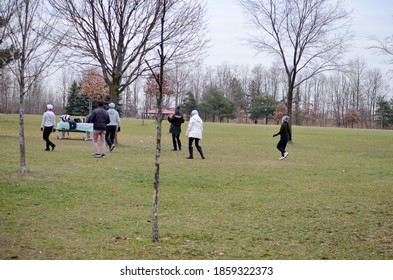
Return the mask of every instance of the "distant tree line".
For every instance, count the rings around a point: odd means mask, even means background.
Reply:
[[[165,67],[166,78],[172,94],[164,97],[163,106],[167,108],[173,108],[180,104],[185,115],[197,107],[205,121],[220,122],[240,122],[274,123],[278,104],[285,104],[294,125],[308,125],[369,128],[391,128],[390,111],[392,92],[388,85],[388,77],[383,75],[380,69],[370,69],[364,59],[358,58],[339,61],[345,66],[327,71],[314,72],[309,68],[296,72],[296,81],[289,97],[288,92],[289,83],[288,74],[291,69],[284,69],[280,60],[270,66],[260,64],[252,66],[224,64],[206,67],[203,63],[203,53],[191,55],[193,48],[187,48]],[[58,12],[55,17],[67,20],[84,39],[69,47],[76,55],[67,60],[68,65],[62,67],[62,75],[50,80],[46,79],[43,72],[37,73],[28,90],[23,91],[23,105],[25,114],[41,114],[47,102],[54,103],[56,114],[69,113],[75,115],[86,115],[95,105],[94,97],[79,94],[83,80],[89,71],[97,71],[107,86],[109,99],[116,98],[115,102],[123,117],[139,117],[148,110],[156,107],[155,98],[148,94],[146,88],[148,77],[142,68],[143,58],[154,63],[155,55],[149,56],[149,52],[133,53],[126,65],[135,65],[128,70],[115,68],[121,65],[120,57],[111,56],[116,46],[111,46],[94,64],[83,58],[86,53],[91,53],[89,59],[94,60],[102,46],[88,44],[90,30],[83,30],[83,26],[77,21],[78,15],[91,13],[88,9],[72,10],[61,3],[69,2],[51,0],[52,8]],[[0,71],[0,113],[18,113],[20,105],[20,94],[18,80],[9,67],[3,67]],[[204,23],[199,3],[194,6],[176,6],[182,2],[176,1],[177,5],[171,7],[175,16],[183,8],[198,21],[187,30],[203,30]],[[127,10],[148,8],[152,26],[156,27],[160,15],[154,14],[153,1],[145,1],[127,6]],[[19,56],[11,44],[2,44],[0,59],[4,66],[10,62],[9,54],[18,61]],[[386,55],[391,55],[392,46],[390,37],[385,40],[376,40],[375,50]],[[174,32],[165,37],[170,46],[177,50],[175,32],[179,36],[183,36],[185,31],[172,26]],[[103,22],[95,22],[100,28],[104,28],[106,23],[105,18],[116,15],[109,12],[99,15]],[[7,24],[7,20],[13,13],[2,13],[0,20],[0,29]],[[129,54],[139,42],[129,42],[129,49],[121,49],[118,54]],[[207,42],[202,35],[199,39],[195,37],[189,38],[194,44],[204,46]],[[149,50],[153,50],[157,45],[156,34],[152,34]],[[129,31],[132,39],[132,26],[126,26],[127,23],[117,22]],[[246,10],[253,0],[240,1]],[[38,68],[33,60],[29,60],[31,64],[31,72]],[[345,21],[348,15],[344,12],[337,17]],[[108,31],[108,38],[113,37],[116,29]],[[74,33],[63,33],[63,38],[68,38]],[[5,42],[8,34],[3,32],[4,40],[0,42]],[[88,2],[92,5],[101,5],[100,3]],[[67,48],[67,41],[60,41]],[[329,2],[325,1],[317,2],[322,5]],[[116,60],[111,64],[109,57]],[[266,41],[264,47],[272,43]],[[74,41],[82,38],[70,38]],[[116,14],[120,20],[122,15]],[[183,19],[189,23],[185,15]],[[56,38],[47,36],[47,39]]]

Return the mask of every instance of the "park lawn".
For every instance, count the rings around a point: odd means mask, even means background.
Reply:
[[[95,159],[91,141],[82,141],[82,134],[72,133],[71,139],[57,140],[55,134],[50,135],[58,147],[52,152],[46,152],[40,129],[41,116],[25,115],[26,150],[28,174],[19,174],[19,115],[2,115],[0,117],[0,152],[2,156],[0,171],[0,259],[168,259],[201,260],[224,259],[317,259],[370,259],[381,260],[393,258],[393,131],[305,127],[293,127],[293,143],[288,145],[289,157],[284,161],[278,161],[279,153],[275,147],[279,138],[271,138],[280,128],[271,125],[205,123],[204,138],[201,142],[206,157],[203,161],[196,152],[194,160],[187,160],[187,140],[184,134],[188,123],[183,124],[183,151],[172,152],[168,121],[163,123],[159,195],[159,243],[152,243],[152,204],[154,173],[156,126],[154,120],[122,119],[122,129],[119,135],[120,145],[104,159]]]

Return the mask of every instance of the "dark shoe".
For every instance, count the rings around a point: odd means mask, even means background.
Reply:
[[[172,151],[177,151],[177,149],[172,149]]]
[[[43,151],[50,151],[50,149],[48,148]]]
[[[101,154],[101,158],[105,158],[107,156],[105,154]]]
[[[193,159],[193,157],[191,156],[187,157],[185,158],[187,159]]]
[[[93,157],[96,158],[100,158],[101,156],[101,154],[97,153],[93,154]]]
[[[111,147],[110,148],[111,153],[115,147],[115,145],[113,143]]]
[[[52,151],[55,149],[56,145],[53,145],[52,147]]]

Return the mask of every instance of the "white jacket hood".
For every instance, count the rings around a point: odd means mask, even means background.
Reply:
[[[201,118],[200,118],[198,114],[193,114],[189,121],[188,127],[186,132],[186,136],[190,138],[195,138],[202,139],[203,129],[203,122]]]

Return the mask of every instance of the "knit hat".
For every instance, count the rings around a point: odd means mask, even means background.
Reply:
[[[191,113],[191,115],[198,115],[199,114],[197,110],[193,110]]]
[[[177,106],[175,109],[175,114],[180,114],[180,106]]]
[[[283,116],[282,118],[282,122],[288,122],[289,120],[289,116]]]
[[[115,104],[112,102],[110,103],[109,104],[110,109],[111,108],[115,108]]]
[[[53,105],[49,104],[47,104],[47,110],[53,110]]]

